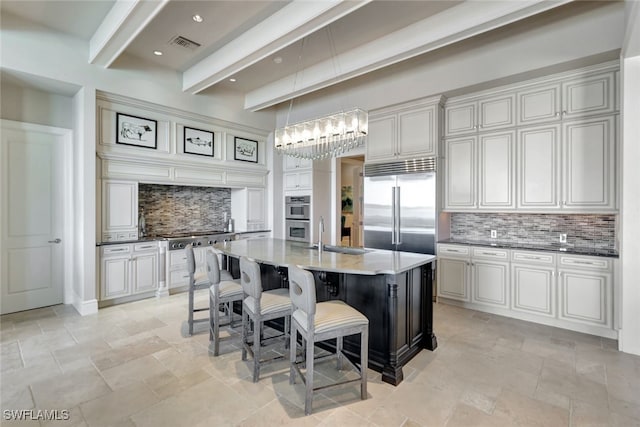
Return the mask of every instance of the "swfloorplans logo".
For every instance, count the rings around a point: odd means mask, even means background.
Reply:
[[[17,410],[4,409],[3,412],[3,419],[9,421],[9,420],[16,421],[32,420],[53,421],[65,421],[70,419],[69,410],[65,409],[59,410],[39,410],[33,409],[23,410],[25,409]]]

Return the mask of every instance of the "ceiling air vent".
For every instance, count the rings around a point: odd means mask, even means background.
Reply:
[[[172,38],[169,44],[174,45],[192,50],[194,50],[201,46],[199,43],[193,41],[181,36],[174,36],[176,37]]]

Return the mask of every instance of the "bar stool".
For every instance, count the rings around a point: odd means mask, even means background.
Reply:
[[[233,320],[233,302],[238,301],[242,301],[244,297],[243,290],[239,280],[221,280],[221,271],[219,267],[218,256],[213,250],[206,251],[206,265],[207,273],[210,285],[209,291],[210,301],[209,308],[210,332],[209,336],[214,348],[214,356],[219,356],[219,341],[220,343],[219,330],[220,326],[231,325]],[[220,324],[220,305],[223,304],[228,317],[228,322],[224,324]]]
[[[302,379],[306,387],[305,404],[305,415],[309,415],[312,410],[313,391],[354,382],[360,382],[361,399],[365,400],[367,396],[368,336],[369,321],[363,314],[343,302],[338,300],[316,303],[315,281],[312,274],[297,267],[289,267],[289,284],[290,296],[293,306],[290,340],[290,384],[294,384],[296,371]],[[336,354],[323,357],[316,360],[337,356],[337,368],[341,371],[343,358],[361,374],[359,378],[335,383],[316,388],[313,387],[314,375],[314,343],[326,340],[336,338]],[[342,354],[343,336],[361,334],[360,370]],[[300,362],[296,361],[297,331],[301,334],[306,344],[305,360]],[[299,367],[306,364],[306,374],[303,375]]]
[[[209,322],[209,318],[194,319],[194,313],[209,310],[209,307],[198,308],[194,308],[194,297],[195,291],[208,288],[210,286],[208,277],[206,272],[198,273],[196,275],[196,266],[193,245],[191,243],[185,247],[185,251],[187,260],[187,268],[189,275],[188,304],[189,302],[188,323],[188,332],[189,336],[193,335],[194,323]]]
[[[261,364],[285,358],[280,356],[265,360],[261,360],[261,345],[268,340],[261,339],[263,322],[284,317],[284,327],[285,347],[288,343],[288,332],[292,307],[288,289],[284,288],[266,291],[262,290],[260,267],[255,261],[245,257],[240,257],[240,268],[241,282],[245,297],[243,302],[242,321],[242,361],[247,360],[247,352],[250,352],[253,359],[253,382],[258,382]],[[249,346],[248,337],[249,318],[253,323],[253,345]],[[270,338],[280,338],[282,335]]]

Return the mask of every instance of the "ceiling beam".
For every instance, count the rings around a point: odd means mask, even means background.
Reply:
[[[245,97],[245,109],[257,111],[300,96],[414,57],[548,10],[570,2],[571,0],[548,1],[542,0],[531,0],[527,1],[504,1],[496,2],[468,1],[382,37],[307,68],[303,71],[304,81],[296,80],[296,73],[292,74],[247,93]],[[340,64],[336,73],[334,63]]]
[[[101,24],[91,38],[89,46],[89,63],[99,65],[107,69],[162,9],[170,0],[117,0]]]
[[[312,2],[298,0],[292,2],[201,61],[186,70],[183,74],[183,91],[188,91],[195,94],[231,76],[331,23],[369,3],[371,0],[346,1],[342,0],[332,0]]]

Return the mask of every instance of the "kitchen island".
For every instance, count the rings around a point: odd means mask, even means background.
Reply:
[[[316,283],[317,302],[339,299],[357,309],[369,319],[369,367],[382,373],[383,381],[396,385],[403,380],[402,366],[423,349],[435,350],[437,343],[433,330],[432,283],[432,265],[436,258],[432,255],[373,249],[344,249],[332,247],[322,251],[303,243],[268,238],[225,242],[213,245],[230,258],[230,267],[234,277],[238,277],[238,260],[242,255],[256,260],[261,266],[263,285],[264,290],[287,286],[287,267],[294,265],[313,272]],[[356,362],[359,357],[359,339],[351,337],[343,342],[345,353]]]

